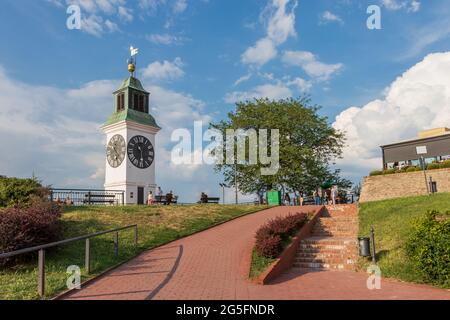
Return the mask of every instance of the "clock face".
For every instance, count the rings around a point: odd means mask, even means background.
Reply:
[[[122,163],[125,157],[126,147],[126,143],[124,139],[121,135],[114,135],[109,142],[107,148],[107,160],[108,162],[111,167],[115,168],[119,167]]]
[[[141,169],[145,169],[151,166],[154,160],[155,153],[154,148],[151,142],[146,137],[142,136],[135,136],[129,141],[127,151],[129,159],[134,166]]]

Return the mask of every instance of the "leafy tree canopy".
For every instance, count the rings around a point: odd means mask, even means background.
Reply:
[[[274,175],[261,175],[261,167],[268,167],[258,161],[258,165],[236,164],[216,164],[215,170],[224,174],[225,181],[230,185],[234,186],[236,168],[237,181],[239,189],[246,193],[255,193],[262,192],[272,189],[280,189],[297,192],[308,192],[319,187],[325,182],[330,181],[342,187],[349,187],[352,183],[339,177],[339,171],[331,171],[330,167],[335,159],[341,157],[345,139],[343,134],[328,124],[327,118],[318,114],[319,107],[311,104],[309,98],[290,99],[274,101],[267,98],[237,103],[236,112],[228,113],[228,119],[210,125],[211,128],[218,129],[225,136],[227,129],[255,129],[258,133],[260,129],[279,129],[279,169]],[[235,147],[235,157],[238,149]]]

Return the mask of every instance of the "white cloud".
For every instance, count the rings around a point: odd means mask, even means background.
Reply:
[[[345,23],[344,22],[339,16],[329,11],[326,11],[322,13],[319,18],[319,23],[321,24],[325,24],[333,22],[341,24]]]
[[[82,18],[81,29],[83,31],[94,36],[99,37],[103,34],[104,30],[103,25],[103,21],[102,17],[95,15],[91,15],[85,18]]]
[[[172,35],[168,34],[151,34],[146,36],[146,39],[155,44],[168,45],[178,45],[183,43],[186,39],[182,37]]]
[[[176,0],[173,6],[173,9],[174,13],[180,13],[184,12],[187,8],[188,4],[187,5],[187,0]]]
[[[324,80],[328,80],[331,76],[341,70],[343,66],[341,63],[335,64],[326,64],[318,60],[317,56],[310,52],[306,51],[286,51],[283,56],[282,60],[287,64],[296,66],[300,67],[311,77],[315,79],[320,81]]]
[[[55,87],[30,85],[10,79],[0,66],[0,143],[4,151],[0,163],[0,174],[11,176],[28,177],[34,172],[45,184],[52,184],[56,187],[102,188],[104,180],[105,157],[104,152],[106,140],[100,129],[101,124],[112,114],[112,93],[121,83],[117,80],[100,80],[89,82],[78,88],[68,89],[59,89]],[[165,190],[172,189],[181,196],[182,201],[195,201],[201,192],[208,189],[211,195],[220,195],[218,184],[219,178],[210,166],[175,166],[170,160],[170,151],[173,144],[169,141],[172,130],[180,128],[192,129],[194,121],[203,121],[206,127],[212,118],[204,112],[205,103],[187,94],[179,93],[159,86],[143,84],[151,94],[150,102],[151,110],[162,130],[157,136],[156,153],[156,168],[157,182]]]
[[[237,80],[235,81],[234,86],[238,86],[240,84],[249,80],[252,76],[252,74],[250,73],[248,74],[247,74],[241,77]]]
[[[241,101],[251,100],[255,98],[266,98],[276,100],[292,97],[292,92],[289,87],[281,83],[276,84],[266,84],[258,86],[249,91],[237,91],[229,93],[225,96],[225,102],[232,104]]]
[[[250,64],[263,65],[277,56],[277,50],[274,44],[271,40],[267,38],[263,38],[258,41],[254,46],[247,49],[242,55],[241,59],[244,64]]]
[[[241,59],[242,63],[261,66],[273,59],[277,56],[277,47],[285,42],[291,36],[296,36],[295,25],[295,9],[297,5],[297,1],[283,0],[271,0],[269,4],[263,12],[264,19],[267,23],[266,36],[263,38],[258,40],[255,45],[248,48],[242,55]]]
[[[309,92],[312,87],[312,83],[311,82],[301,78],[298,77],[294,79],[287,82],[287,85],[290,86],[296,86],[297,88],[301,93],[305,93]]]
[[[416,12],[420,10],[421,3],[417,0],[381,0],[382,5],[387,9],[390,10],[394,11],[402,9],[405,9],[409,12]]]
[[[130,22],[133,20],[132,10],[126,7],[126,0],[50,0],[46,1],[62,9],[71,5],[76,5],[80,6],[82,19],[81,24],[81,30],[86,33],[100,38],[105,33],[110,33],[120,31],[120,29],[116,21],[114,21],[114,14],[118,16],[120,21],[125,23]]]
[[[416,137],[418,131],[425,129],[450,125],[450,79],[448,75],[450,68],[450,52],[430,54],[395,80],[387,89],[383,99],[372,101],[362,107],[352,107],[345,110],[338,115],[333,126],[338,129],[346,132],[348,146],[344,152],[344,159],[338,162],[347,175],[366,175],[371,169],[378,169],[382,166],[379,146],[390,143]]]
[[[181,58],[178,57],[172,62],[165,60],[162,62],[156,61],[150,64],[142,70],[142,74],[144,78],[153,81],[160,81],[175,80],[180,78],[184,76],[184,71],[182,70],[183,64]]]
[[[122,6],[119,6],[118,9],[118,14],[121,19],[126,22],[130,22],[134,20],[133,19],[132,10]]]

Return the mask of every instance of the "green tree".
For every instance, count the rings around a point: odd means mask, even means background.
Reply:
[[[0,176],[0,207],[19,206],[24,206],[29,205],[33,197],[45,198],[48,192],[46,188],[42,187],[41,183],[35,178],[24,179],[16,178],[9,178]]]
[[[228,119],[210,125],[211,128],[218,129],[225,137],[226,129],[255,129],[258,133],[260,129],[278,129],[280,137],[279,146],[279,169],[274,175],[261,175],[261,168],[267,167],[259,162],[255,165],[239,164],[235,165],[223,163],[216,164],[215,171],[223,173],[226,182],[234,187],[236,172],[238,187],[243,193],[260,193],[272,189],[279,189],[297,192],[302,191],[309,191],[320,186],[327,181],[339,182],[342,186],[350,182],[339,178],[339,171],[331,171],[330,166],[334,160],[340,157],[344,143],[344,135],[329,125],[327,118],[318,114],[319,107],[311,104],[309,98],[301,98],[274,101],[267,99],[259,99],[237,103],[236,112],[228,113]],[[235,147],[235,157],[238,149]],[[248,147],[246,156],[248,157]]]

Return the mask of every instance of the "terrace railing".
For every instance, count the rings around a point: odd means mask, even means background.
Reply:
[[[0,254],[0,259],[4,259],[13,257],[34,252],[38,252],[38,293],[42,298],[45,294],[45,255],[46,249],[69,244],[75,242],[85,240],[85,270],[88,275],[91,271],[91,250],[90,239],[103,235],[114,233],[114,253],[117,258],[119,251],[119,231],[134,228],[134,244],[137,245],[138,241],[138,225],[131,225],[111,230],[99,232],[87,235],[51,243],[47,244]]]
[[[78,206],[93,205],[124,205],[125,197],[125,191],[109,190],[79,189],[51,189],[50,198],[51,201],[60,203],[62,204]]]

